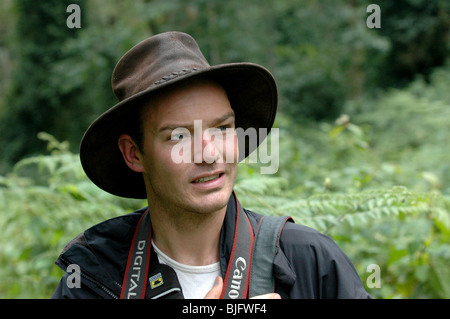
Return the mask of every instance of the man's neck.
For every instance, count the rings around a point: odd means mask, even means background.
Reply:
[[[149,207],[153,231],[152,239],[157,247],[167,255],[173,259],[183,264],[195,266],[206,265],[219,261],[219,247],[221,230],[227,207],[226,206],[218,211],[206,214],[202,214],[182,211],[162,209],[158,207]]]

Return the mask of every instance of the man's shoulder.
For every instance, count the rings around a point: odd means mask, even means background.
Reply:
[[[118,287],[123,277],[123,273],[127,259],[129,249],[136,226],[146,207],[134,212],[106,220],[91,227],[82,232],[67,244],[56,261],[57,265],[64,270],[71,264],[75,264],[79,266],[83,274],[92,278],[114,293],[119,294]],[[83,283],[88,285],[100,295],[104,295],[104,291],[88,280]],[[73,294],[65,290],[65,293]],[[79,293],[85,293],[85,289],[84,291]]]
[[[285,226],[281,235],[280,240],[284,246],[293,246],[297,248],[304,247],[321,247],[326,246],[335,245],[334,241],[330,237],[325,234],[305,225],[288,222]]]
[[[278,292],[283,292],[285,297],[290,298],[365,298],[370,297],[363,287],[359,276],[350,260],[335,242],[328,235],[305,225],[287,222],[284,227],[279,240],[279,250],[275,257],[274,264],[274,272],[278,287]],[[262,215],[247,211],[251,221],[258,223]]]
[[[295,248],[317,246],[329,245],[330,243],[334,243],[332,239],[328,236],[310,227],[292,222],[287,221],[284,227],[280,237],[280,245],[285,246],[292,246]],[[246,211],[253,225],[258,225],[259,221],[264,215],[255,212],[250,210],[246,209]]]
[[[89,228],[84,231],[84,235],[88,241],[93,240],[100,237],[100,238],[116,240],[121,241],[126,237],[132,236],[134,232],[136,226],[143,213],[145,212],[147,208],[143,208],[127,214],[111,218],[101,222]]]
[[[110,264],[115,265],[121,264],[126,257],[134,232],[136,226],[145,208],[127,214],[111,218],[101,222],[85,230],[65,245],[56,263],[64,269],[67,263],[61,263],[61,257],[73,263],[81,263],[88,259],[92,259],[101,264],[106,265]]]
[[[346,263],[350,262],[347,256],[333,239],[327,235],[319,231],[305,225],[290,223],[287,222],[281,234],[279,243],[281,249],[288,258],[289,259],[298,261],[300,260],[307,261],[314,264],[319,263],[326,263],[333,262]]]
[[[327,235],[311,227],[293,222],[286,222],[281,233],[279,240],[279,247],[288,260],[298,263],[299,261],[312,264],[315,264],[319,262],[329,262],[338,260],[348,262],[348,258],[335,241]],[[264,216],[249,210],[246,210],[249,217],[253,225],[258,225],[259,220]]]
[[[110,243],[111,241],[127,241],[127,239],[133,232],[142,214],[146,208],[142,208],[133,212],[123,215],[110,218],[94,225],[84,230],[76,237],[67,244],[63,250],[63,252],[69,249],[73,244],[81,244],[87,246],[96,246],[107,241]]]

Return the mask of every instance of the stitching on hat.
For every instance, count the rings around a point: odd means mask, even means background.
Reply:
[[[184,69],[180,71],[173,72],[169,75],[165,76],[158,80],[153,83],[153,85],[158,85],[168,81],[176,78],[180,76],[188,74],[194,72],[198,70],[198,68],[191,68],[189,69]]]

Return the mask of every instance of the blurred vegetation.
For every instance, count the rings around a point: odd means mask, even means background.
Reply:
[[[381,288],[366,288],[374,298],[450,298],[450,151],[447,146],[450,133],[450,79],[449,52],[450,4],[446,1],[409,0],[376,2],[381,8],[381,29],[366,28],[366,6],[373,1],[358,0],[246,1],[168,0],[116,0],[46,1],[6,0],[0,3],[0,267],[0,298],[48,298],[63,274],[53,263],[65,244],[84,229],[98,222],[142,207],[146,202],[119,198],[101,191],[88,180],[79,163],[78,146],[85,129],[98,115],[116,103],[110,87],[111,72],[120,56],[134,44],[153,34],[170,30],[186,31],[194,36],[211,64],[239,61],[250,61],[264,65],[272,71],[279,85],[280,104],[275,126],[280,128],[280,168],[276,175],[260,175],[257,164],[240,164],[235,190],[245,206],[261,213],[292,215],[296,221],[324,232],[338,243],[354,263],[365,285],[370,264],[378,264],[381,270]],[[82,11],[82,29],[67,29],[66,9],[69,3],[78,3]]]

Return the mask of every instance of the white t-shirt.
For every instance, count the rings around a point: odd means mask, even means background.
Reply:
[[[176,273],[182,289],[183,293],[185,299],[203,299],[208,292],[210,291],[214,284],[216,277],[220,275],[220,263],[218,262],[209,265],[199,266],[193,266],[182,264],[172,259],[162,252],[152,241],[152,245],[158,255],[158,259],[161,264],[165,264],[173,268]]]

